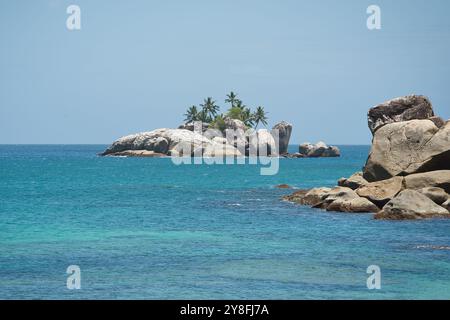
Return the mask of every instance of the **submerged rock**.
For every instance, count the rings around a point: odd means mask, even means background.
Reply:
[[[277,185],[276,188],[281,189],[291,189],[292,187],[286,184],[279,184],[281,185]]]
[[[406,121],[417,119],[427,119],[434,116],[432,105],[427,97],[418,95],[410,95],[389,100],[372,108],[368,112],[368,125],[373,135],[379,128],[390,123]]]
[[[110,156],[127,157],[166,157],[166,155],[164,154],[146,150],[125,150],[127,151],[122,151],[109,154]]]
[[[387,203],[380,212],[375,215],[375,219],[400,220],[425,219],[427,218],[442,217],[450,218],[450,214],[448,210],[440,206],[424,195],[417,191],[408,189],[401,192],[394,198]]]

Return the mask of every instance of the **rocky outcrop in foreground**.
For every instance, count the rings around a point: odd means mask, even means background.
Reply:
[[[401,175],[402,176],[417,173],[445,169],[450,170],[450,121],[439,129],[431,120],[409,120],[409,121],[387,124],[375,132],[369,157],[363,170],[365,179],[369,181],[376,181]]]
[[[309,190],[301,190],[285,197],[285,200],[330,211],[349,212],[373,212],[375,219],[395,220],[437,218],[450,218],[450,122],[435,116],[431,103],[426,97],[412,95],[391,100],[369,110],[368,115],[369,128],[374,134],[370,153],[363,171],[354,174],[348,178],[340,178],[336,188],[316,188]]]
[[[380,128],[387,124],[397,122],[407,121],[415,119],[428,119],[434,117],[434,112],[432,108],[432,104],[427,97],[415,95],[411,95],[409,96],[401,97],[390,100],[380,104],[370,109],[368,113],[368,124],[369,128],[373,134]]]

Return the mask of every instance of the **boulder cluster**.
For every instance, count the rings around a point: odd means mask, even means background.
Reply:
[[[300,190],[283,198],[289,201],[330,211],[351,212],[373,212],[375,219],[400,220],[440,217],[450,217],[450,123],[435,115],[430,100],[423,96],[412,95],[387,101],[370,109],[368,113],[368,125],[373,135],[371,151],[362,172],[358,172],[347,178],[339,179],[338,186],[331,188],[316,188],[309,190]]]
[[[225,118],[225,131],[211,128],[209,124],[200,122],[183,124],[178,129],[171,129],[165,128],[129,135],[116,140],[110,147],[101,154],[103,156],[128,156],[143,157],[182,156],[223,157],[233,157],[248,156],[251,150],[256,150],[258,154],[261,149],[267,150],[267,155],[271,156],[286,155],[292,128],[288,122],[283,121],[274,126],[272,131],[265,129],[259,129],[251,136],[245,134],[248,129],[242,121],[235,119]],[[227,136],[227,130],[231,130],[242,133],[240,134]],[[278,140],[274,135],[275,129],[278,134]]]
[[[299,151],[295,153],[285,153],[283,156],[287,158],[307,158],[330,157],[340,157],[340,149],[336,146],[329,146],[321,141],[313,145],[307,141],[299,146]]]
[[[334,146],[329,146],[324,143],[324,142],[321,141],[315,144],[308,143],[304,143],[299,146],[299,153],[305,156],[306,157],[339,157],[340,155],[340,151],[338,147]]]

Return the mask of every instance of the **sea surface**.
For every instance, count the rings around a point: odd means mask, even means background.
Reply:
[[[450,299],[450,220],[409,221],[397,222],[373,220],[371,214],[330,213],[281,201],[282,196],[293,191],[274,188],[279,184],[288,184],[296,188],[335,185],[337,179],[362,169],[370,146],[341,146],[342,157],[325,159],[280,159],[280,172],[273,176],[261,176],[258,165],[174,165],[170,159],[97,157],[107,146],[98,145],[1,145],[0,150],[0,299],[369,299]],[[81,271],[81,290],[69,290],[66,285],[68,275],[66,271],[69,265],[78,265]],[[381,268],[381,290],[367,289],[367,267],[375,264]]]

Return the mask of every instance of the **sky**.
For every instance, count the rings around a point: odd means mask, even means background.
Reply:
[[[250,107],[264,106],[269,115],[269,127],[284,119],[293,125],[292,143],[325,141],[330,144],[370,144],[371,138],[366,116],[369,108],[388,99],[413,93],[426,95],[431,99],[436,113],[446,119],[450,117],[450,1],[446,0],[327,0],[181,0],[163,1],[141,0],[0,0],[0,144],[107,144],[124,135],[164,127],[176,127],[182,123],[185,109],[211,95],[226,112],[225,95],[232,90]],[[367,6],[377,4],[381,10],[381,30],[369,30],[366,25]],[[66,9],[73,3],[81,8],[81,30],[68,30]]]

